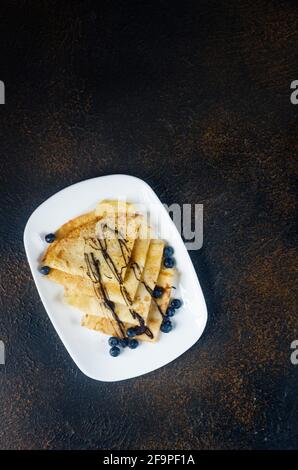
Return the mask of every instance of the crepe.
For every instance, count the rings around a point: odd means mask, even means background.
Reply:
[[[133,266],[131,269],[134,281],[138,286],[134,301],[130,303],[123,302],[123,297],[119,284],[106,284],[106,291],[110,300],[115,302],[117,313],[122,321],[129,321],[132,317],[131,312],[136,312],[146,321],[149,311],[151,300],[151,296],[157,281],[160,270],[164,244],[161,240],[151,240],[144,269],[139,272],[137,267]],[[65,299],[67,303],[87,313],[92,313],[99,316],[105,316],[106,310],[104,303],[104,299],[100,297],[100,291],[93,284],[90,279],[83,279],[78,276],[72,276],[57,270],[50,270],[49,278],[63,285],[65,289]]]
[[[150,342],[156,342],[158,339],[160,328],[163,318],[163,316],[166,312],[169,303],[174,276],[174,271],[169,269],[162,269],[158,278],[158,285],[164,288],[164,295],[159,299],[152,299],[148,319],[146,324],[152,333],[153,338],[151,338],[145,334],[137,336],[138,341],[139,340]],[[90,329],[98,331],[107,334],[121,337],[121,332],[117,323],[110,314],[105,317],[94,315],[91,313],[84,315],[81,322],[81,325]],[[136,325],[131,320],[128,322],[123,322],[125,330]]]
[[[164,243],[162,240],[152,240],[150,245],[146,262],[142,275],[139,276],[140,282],[134,300],[133,305],[133,309],[140,314],[143,319],[146,320],[149,312],[152,294],[157,282],[158,276],[160,271],[162,258],[163,255]],[[139,275],[136,273],[137,277]]]
[[[147,224],[144,216],[136,212],[132,203],[104,200],[97,205],[95,210],[82,215],[64,224],[55,234],[55,241],[48,248],[42,262],[51,268],[48,275],[49,279],[64,286],[64,301],[84,313],[82,325],[105,333],[124,337],[129,327],[143,326],[149,328],[153,335],[141,334],[137,339],[156,342],[164,313],[168,306],[174,273],[173,269],[161,268],[164,246],[164,241],[155,239],[151,229]],[[156,284],[164,288],[164,293],[160,299],[155,299],[152,295]]]
[[[111,314],[111,310],[106,306],[106,304],[98,299],[96,295],[86,295],[76,290],[65,288],[64,299],[66,303],[80,310],[84,313],[87,313],[97,317],[98,318],[114,318]],[[115,302],[114,310],[118,317],[120,321],[130,323],[135,326],[139,324],[138,320],[135,318],[133,318],[132,311],[126,306]]]
[[[76,275],[86,278],[88,277],[85,267],[85,253],[95,252],[93,253],[101,265],[102,276],[106,280],[112,280],[119,281],[119,278],[124,276],[130,259],[134,243],[137,236],[141,220],[141,216],[136,214],[127,216],[124,214],[118,214],[116,221],[113,215],[108,215],[102,218],[93,218],[92,220],[69,231],[66,236],[58,239],[54,246],[49,247],[43,260],[43,263],[48,266],[65,272],[69,274]],[[101,246],[108,252],[110,260],[105,259]],[[119,238],[115,237],[115,230],[119,234]]]
[[[96,229],[96,225],[100,220],[102,224],[109,217],[112,224],[114,220],[119,220],[120,213],[124,226],[128,212],[131,217],[136,215],[134,211],[134,205],[117,201],[103,201],[97,205],[95,211],[85,214],[68,222],[61,227],[56,234],[56,241],[48,249],[44,258],[43,262],[52,268],[49,278],[67,287],[77,287],[81,283],[82,290],[93,295],[93,287],[85,270],[85,260],[82,259],[86,250],[79,238],[83,232],[86,223],[92,237]],[[120,291],[119,279],[115,279],[115,276],[104,276],[103,281],[107,287],[109,296],[112,301],[125,304],[132,303],[139,283],[135,275],[135,271],[132,267],[138,266],[138,270],[141,274],[144,267],[148,249],[152,236],[152,232],[145,222],[144,218],[138,215],[139,229],[128,264],[125,268],[120,269],[121,276],[124,277],[123,287]],[[78,251],[77,246],[79,246],[79,253],[76,266],[72,261]],[[67,244],[67,251],[63,250],[63,244]],[[120,258],[123,265],[124,260],[121,252]],[[122,250],[117,241],[118,249]],[[122,212],[115,213],[116,209]],[[78,266],[79,258],[81,262]],[[65,241],[61,242],[62,239],[66,239]]]
[[[95,216],[103,217],[104,216],[110,214],[120,214],[118,213],[132,214],[136,213],[136,210],[133,204],[131,203],[126,202],[118,200],[102,200],[102,201],[98,203],[96,207],[94,212]]]

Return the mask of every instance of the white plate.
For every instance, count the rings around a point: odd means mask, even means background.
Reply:
[[[124,175],[112,175],[95,178],[78,183],[58,192],[43,203],[33,212],[26,225],[24,233],[24,242],[27,256],[34,280],[45,308],[57,332],[70,355],[81,371],[91,378],[103,381],[116,381],[135,377],[152,371],[167,364],[178,357],[191,347],[201,336],[207,322],[207,309],[201,288],[196,273],[184,244],[175,226],[163,205],[149,185],[135,177]],[[40,274],[38,270],[41,257],[47,245],[43,238],[47,233],[54,232],[64,223],[73,218],[94,208],[97,202],[102,199],[118,199],[144,205],[152,218],[151,222],[160,235],[174,248],[176,263],[179,274],[177,290],[173,290],[173,296],[183,299],[183,306],[176,314],[173,320],[174,328],[170,333],[160,335],[159,341],[155,344],[141,343],[136,350],[123,349],[118,357],[114,358],[109,355],[108,337],[101,333],[89,330],[80,326],[81,312],[64,304],[62,300],[63,289]]]

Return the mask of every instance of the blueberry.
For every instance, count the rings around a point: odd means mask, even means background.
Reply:
[[[175,262],[174,258],[170,257],[166,257],[164,260],[164,266],[167,268],[173,268],[175,264]]]
[[[128,346],[128,339],[126,338],[122,339],[120,341],[120,346],[122,346],[124,348]]]
[[[119,342],[119,339],[116,337],[110,337],[108,341],[108,342],[111,347],[116,346],[118,346]]]
[[[131,349],[135,349],[137,348],[139,343],[138,342],[136,339],[131,339],[128,344],[128,347]]]
[[[170,246],[166,246],[164,249],[164,257],[172,257],[172,256],[174,253],[174,249]]]
[[[132,338],[137,335],[136,334],[135,328],[129,328],[127,331],[127,336],[130,338]]]
[[[120,351],[119,347],[115,346],[113,346],[110,350],[110,352],[109,350],[111,356],[113,357],[117,357],[120,353]]]
[[[171,331],[172,329],[172,324],[170,320],[164,320],[161,325],[160,329],[163,333],[167,333]]]
[[[173,317],[175,314],[175,307],[174,309],[171,305],[170,308],[169,306],[166,312],[166,316],[169,317]]]
[[[48,266],[42,266],[40,269],[40,273],[44,275],[48,275],[50,272],[51,268]]]
[[[48,243],[53,243],[56,237],[55,238],[55,234],[51,233],[47,234],[45,237],[45,241]]]
[[[153,296],[154,298],[158,298],[162,297],[164,290],[163,288],[159,286],[155,286],[154,290],[153,291]]]
[[[179,309],[182,305],[182,301],[179,299],[172,299],[171,304],[170,303],[171,307],[173,307],[175,309]]]

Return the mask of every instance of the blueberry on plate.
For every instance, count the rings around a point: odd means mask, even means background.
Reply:
[[[115,346],[113,346],[110,350],[110,352],[109,350],[111,356],[113,357],[117,357],[120,353],[120,351],[119,347]]]
[[[128,337],[131,338],[135,337],[136,335],[136,333],[135,328],[128,328],[127,332],[126,332]]]
[[[171,307],[173,307],[175,309],[179,309],[182,305],[182,301],[179,299],[172,299],[171,304],[170,303]]]
[[[108,342],[111,347],[116,346],[118,346],[119,342],[119,338],[115,337],[110,337],[108,341]]]
[[[161,298],[163,294],[164,290],[163,288],[159,286],[155,286],[154,290],[153,291],[153,297],[156,298]]]
[[[44,275],[48,275],[50,272],[51,268],[48,266],[42,266],[40,269],[40,273]]]
[[[128,339],[126,338],[122,339],[120,339],[120,346],[122,346],[124,348],[128,346]]]
[[[174,251],[173,247],[169,246],[166,246],[164,249],[164,257],[172,257],[173,253],[174,255]]]
[[[166,257],[164,260],[164,266],[167,268],[173,268],[175,264],[175,262],[174,258],[170,257]]]
[[[48,243],[53,243],[56,237],[55,234],[51,233],[47,234],[45,237],[45,241]]]
[[[163,333],[167,333],[171,331],[172,329],[172,324],[170,320],[164,320],[161,325],[160,329]]]
[[[170,308],[169,306],[166,312],[166,316],[169,317],[173,317],[175,314],[175,307],[174,309],[171,305]]]
[[[131,339],[128,344],[128,347],[131,349],[135,349],[137,348],[139,343],[138,342],[136,339]]]

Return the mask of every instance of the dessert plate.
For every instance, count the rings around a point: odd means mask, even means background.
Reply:
[[[48,199],[35,210],[27,222],[24,233],[24,244],[31,271],[42,302],[61,340],[72,358],[81,371],[89,377],[100,381],[117,381],[132,378],[152,371],[167,364],[177,358],[197,342],[204,330],[207,320],[207,310],[203,294],[195,271],[188,253],[178,231],[163,205],[149,185],[140,179],[126,175],[110,175],[87,180],[65,188]],[[160,335],[159,340],[153,344],[142,342],[136,350],[124,349],[118,358],[110,357],[107,335],[81,327],[82,312],[63,303],[62,298],[63,289],[40,274],[39,269],[41,258],[47,246],[44,238],[47,233],[54,232],[67,221],[93,209],[100,199],[117,199],[134,203],[140,211],[149,215],[149,222],[158,237],[163,239],[174,248],[177,269],[179,276],[175,284],[174,296],[182,299],[183,305],[176,314],[173,321],[174,329],[169,333]]]

